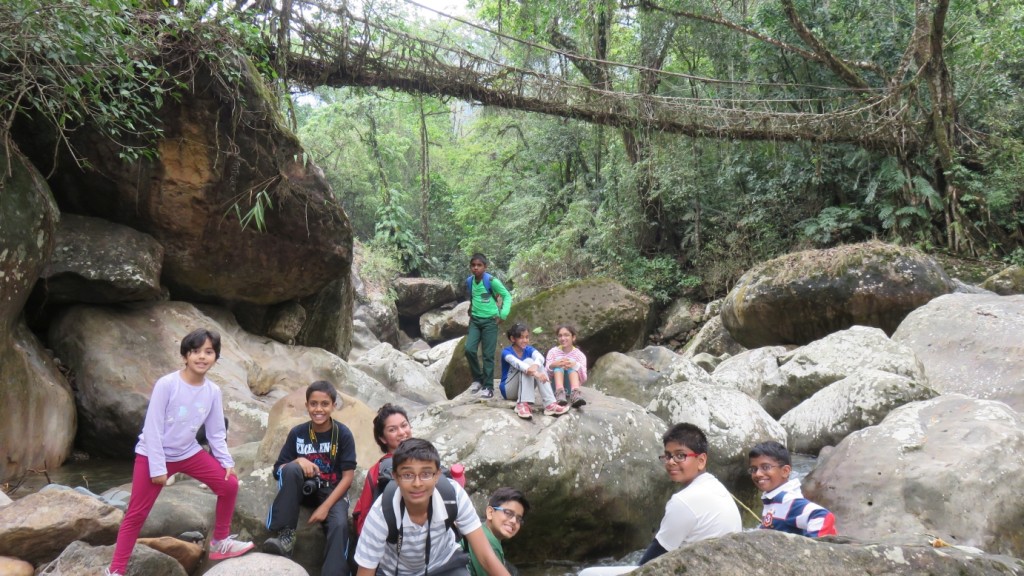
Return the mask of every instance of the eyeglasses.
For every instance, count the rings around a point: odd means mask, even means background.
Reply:
[[[670,459],[676,463],[680,463],[684,462],[688,458],[696,458],[699,454],[693,453],[678,452],[673,454],[671,453],[666,453],[657,457],[663,464],[667,464]]]
[[[436,470],[435,472],[421,472],[417,474],[415,473],[402,473],[397,475],[397,479],[406,483],[412,483],[417,478],[423,482],[428,482],[434,478],[437,474]]]
[[[779,468],[779,465],[764,463],[757,467],[752,466],[747,468],[748,474],[753,475],[759,471],[763,473],[768,473],[774,468]]]
[[[511,510],[500,507],[492,507],[493,510],[502,512],[508,520],[512,520],[514,518],[519,525],[522,526],[525,524],[525,520],[523,516],[515,513]]]

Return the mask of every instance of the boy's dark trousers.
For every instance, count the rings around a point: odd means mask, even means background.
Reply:
[[[473,381],[480,383],[484,389],[493,389],[494,357],[498,332],[497,317],[482,318],[478,317],[471,317],[467,337],[465,343],[465,353],[472,373]],[[478,354],[478,345],[482,349]],[[482,365],[480,361],[482,355]]]
[[[271,508],[267,526],[272,533],[288,528],[294,529],[297,525],[300,505],[305,504],[315,507],[323,503],[334,488],[323,488],[308,496],[302,496],[302,486],[306,479],[299,464],[292,462],[280,468],[279,491]],[[324,559],[321,573],[325,575],[349,576],[349,568],[346,558],[346,548],[348,541],[348,514],[349,504],[347,498],[341,498],[331,509],[323,525],[326,535]]]

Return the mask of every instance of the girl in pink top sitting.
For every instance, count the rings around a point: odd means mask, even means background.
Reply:
[[[549,350],[546,357],[546,366],[551,374],[551,379],[554,384],[556,401],[562,405],[570,404],[577,409],[587,403],[583,396],[580,387],[587,379],[587,360],[582,351],[575,347],[577,331],[574,326],[567,324],[561,324],[556,327],[556,334],[559,345]],[[566,394],[565,385],[568,381],[570,389],[568,400]]]

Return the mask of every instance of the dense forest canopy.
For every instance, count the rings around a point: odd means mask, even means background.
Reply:
[[[282,107],[352,219],[357,235],[409,273],[458,276],[469,252],[483,249],[522,292],[595,271],[612,275],[662,301],[692,288],[709,297],[722,292],[749,264],[794,249],[878,238],[961,254],[1024,261],[1024,1],[910,0],[519,0],[480,0],[470,5],[473,17],[423,16],[427,10],[411,0],[361,3],[330,0],[49,2],[13,0],[0,7],[0,115],[4,131],[22,114],[46,117],[59,132],[91,121],[125,144],[127,160],[147,150],[137,143],[158,132],[150,114],[186,80],[165,77],[159,59],[182,57],[181,46],[225,45],[256,63],[281,96]]]

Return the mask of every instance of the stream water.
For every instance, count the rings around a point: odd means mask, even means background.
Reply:
[[[15,500],[36,492],[50,482],[72,487],[83,487],[97,494],[131,481],[132,462],[124,460],[90,459],[77,462],[69,462],[53,471],[28,473],[17,481],[11,482],[9,496]],[[549,560],[539,563],[518,565],[520,576],[575,576],[581,569],[592,566],[629,564],[638,561],[643,550],[638,550],[624,557],[604,559],[582,563],[560,560]],[[803,478],[816,466],[816,457],[798,454],[792,456],[793,472],[791,478]],[[751,487],[749,491],[736,496],[756,514],[760,513],[759,495]],[[757,520],[741,507],[741,514],[745,529],[754,529],[757,525]],[[515,541],[511,540],[507,546],[508,551],[515,552]]]

